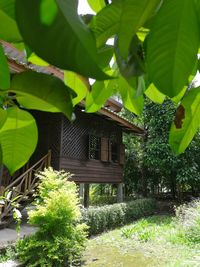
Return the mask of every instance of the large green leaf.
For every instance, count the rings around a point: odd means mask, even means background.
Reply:
[[[114,79],[110,81],[103,81],[105,82],[99,81],[97,81],[93,84],[91,92],[87,95],[86,100],[85,107],[86,105],[86,112],[90,113],[91,112],[95,112],[99,110],[104,104],[109,97],[113,94],[114,90],[114,88],[110,85],[113,83]]]
[[[15,0],[0,0],[0,9],[5,12],[8,16],[15,20]]]
[[[132,38],[139,28],[142,26],[152,13],[160,1],[161,0],[152,0],[150,1],[146,0],[140,1],[142,0],[115,0],[100,11],[97,15],[93,17],[92,21],[90,24],[91,29],[94,31],[97,41],[97,45],[100,46],[105,43],[107,39],[118,33],[119,37],[119,52],[122,57],[126,59],[128,55],[129,47]]]
[[[118,43],[119,53],[124,60],[126,60],[129,52],[129,47],[132,39],[135,34],[139,29],[147,20],[153,13],[158,5],[160,1],[161,0],[142,0],[144,1],[138,0],[124,0],[122,1],[118,0],[121,2],[121,6],[120,23],[118,33]],[[117,1],[116,1],[112,3],[115,5]]]
[[[103,68],[106,68],[109,64],[113,55],[114,51],[113,46],[109,45],[106,45],[98,49],[98,61],[99,65]]]
[[[8,169],[11,175],[18,169],[24,165],[29,159],[35,149],[37,142],[38,135],[36,123],[33,117],[27,112],[20,109],[16,107],[12,107],[7,109],[7,119],[3,126],[0,130],[0,141],[3,153],[3,162]]]
[[[161,92],[171,97],[178,95],[179,93],[187,83],[195,64],[199,45],[199,29],[197,16],[193,0],[166,0],[161,7],[154,21],[149,35],[147,39],[147,63],[149,78]]]
[[[95,12],[99,12],[104,6],[105,8],[105,1],[103,0],[94,0],[96,1],[92,0],[87,0],[87,1],[90,6]]]
[[[4,90],[9,88],[10,86],[10,73],[6,57],[4,53],[4,50],[1,44],[0,45],[0,90]]]
[[[146,96],[154,102],[160,104],[162,104],[164,101],[166,97],[166,96],[159,91],[158,90],[153,83],[151,83],[145,92],[144,92]]]
[[[69,119],[71,118],[72,110],[71,96],[69,92],[69,89],[62,81],[55,77],[40,73],[28,71],[18,74],[16,74],[13,78],[11,82],[11,87],[10,91],[16,93],[16,97],[18,102],[24,107],[28,109],[33,109],[51,112],[63,112]]]
[[[123,103],[126,108],[137,115],[141,115],[143,108],[144,102],[143,97],[142,95],[137,97],[136,96],[136,89],[135,89],[121,76],[120,76],[117,81],[119,86],[118,89],[119,92],[122,98]]]
[[[111,37],[116,34],[119,28],[120,23],[121,7],[121,1],[116,0],[114,3],[108,5],[104,8],[95,16],[93,18],[90,24],[90,27],[96,36],[97,46],[100,47]]]
[[[19,32],[16,22],[10,16],[0,9],[0,19],[1,23],[0,32],[0,39],[2,39],[9,42],[18,42],[22,40],[22,38]]]
[[[0,17],[1,25],[2,25],[0,29],[0,38],[9,42],[18,42],[22,41],[22,38],[17,27],[17,25],[15,19],[15,0],[0,0]]]
[[[25,41],[32,50],[40,57],[46,61],[60,68],[73,71],[81,74],[85,76],[101,80],[109,77],[100,69],[97,63],[98,61],[95,40],[89,29],[81,20],[77,13],[77,8],[78,0],[57,0],[56,14],[55,11],[55,1],[49,0],[33,0],[16,0],[16,16],[19,28]],[[48,17],[46,15],[48,11]]]
[[[192,90],[191,90],[186,97],[185,97],[180,105],[177,110],[174,122],[173,123],[170,132],[169,141],[172,148],[177,154],[183,153],[192,140],[196,132],[200,125],[200,88],[196,88]]]
[[[76,98],[75,96],[72,100],[72,102],[74,106],[80,102],[80,101],[84,99],[86,95],[90,88],[90,85],[88,81],[79,75],[73,72],[67,71],[65,71],[64,74],[64,80],[65,84],[71,88],[76,94]]]
[[[131,85],[131,83],[132,78],[135,79],[134,76],[139,76],[144,74],[145,70],[144,60],[143,55],[143,48],[142,43],[137,36],[136,34],[132,39],[129,50],[129,54],[127,60],[124,60],[120,54],[119,52],[118,45],[118,37],[115,38],[115,51],[116,59],[120,72]]]
[[[0,109],[0,129],[1,129],[5,122],[7,118],[7,111],[1,108]]]

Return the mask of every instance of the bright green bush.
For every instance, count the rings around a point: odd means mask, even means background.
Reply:
[[[37,233],[18,242],[17,246],[18,256],[21,261],[27,266],[35,267],[50,266],[55,266],[59,267],[75,265],[80,259],[86,239],[86,225],[79,223],[81,216],[79,208],[79,202],[75,183],[66,181],[70,174],[62,172],[56,172],[49,168],[40,174],[41,183],[39,187],[39,201],[36,205],[35,209],[29,212],[29,224],[39,227]]]
[[[82,212],[83,220],[89,227],[89,235],[93,235],[101,233],[104,231],[118,227],[130,222],[143,216],[150,215],[155,211],[156,205],[155,200],[151,199],[140,199],[125,203],[116,204],[99,207],[92,207],[88,209],[84,209]]]

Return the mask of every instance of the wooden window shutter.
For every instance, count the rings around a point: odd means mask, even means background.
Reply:
[[[110,161],[109,160],[109,148],[108,143],[109,145],[108,138],[102,137],[101,140],[101,161],[106,162]]]
[[[123,144],[119,144],[119,164],[123,165],[125,162],[125,145]]]

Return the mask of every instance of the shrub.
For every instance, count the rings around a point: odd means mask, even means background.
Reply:
[[[90,200],[90,204],[93,205],[97,206],[104,205],[108,205],[116,203],[117,199],[117,197],[115,196],[99,195],[97,196],[91,196]]]
[[[35,210],[29,212],[29,224],[39,227],[35,235],[31,236],[19,241],[17,245],[18,258],[27,266],[35,267],[44,266],[70,266],[73,262],[73,266],[79,261],[83,250],[86,239],[86,225],[79,223],[81,216],[75,183],[66,181],[70,174],[62,172],[56,172],[50,168],[40,174],[41,183],[39,187],[39,201],[37,202]]]
[[[133,201],[127,203],[123,203],[110,205],[99,207],[92,207],[88,209],[83,209],[82,212],[83,221],[89,226],[89,235],[93,235],[101,233],[104,231],[118,227],[130,222],[143,216],[150,215],[155,211],[156,205],[155,200],[151,199],[141,199]]]
[[[187,205],[185,204],[177,208],[176,209],[176,221],[177,229],[176,236],[174,239],[176,242],[187,243],[199,244],[200,242],[200,199],[193,201]]]

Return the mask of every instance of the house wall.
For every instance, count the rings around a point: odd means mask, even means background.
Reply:
[[[61,132],[62,115],[59,113],[52,113],[36,111],[32,111],[32,114],[35,118],[37,123],[38,129],[38,143],[35,152],[32,157],[31,159],[31,163],[35,163],[36,162],[45,155],[47,154],[48,150],[51,150],[52,156],[52,167],[58,170],[59,169],[60,157]]]
[[[89,136],[94,135],[100,137],[106,137],[114,141],[119,144],[122,142],[122,132],[120,127],[116,125],[113,121],[109,121],[102,117],[96,114],[87,114],[83,112],[78,108],[75,113],[76,115],[76,120],[71,124],[63,115],[62,122],[61,146],[60,169],[64,169],[69,171],[74,174],[73,180],[77,182],[92,183],[118,183],[122,182],[123,172],[123,168],[119,163],[107,162],[102,162],[101,160],[89,159],[89,146]]]
[[[89,136],[94,135],[100,137],[106,137],[113,140],[119,144],[122,142],[122,131],[120,127],[116,125],[116,123],[108,120],[96,114],[86,114],[77,108],[75,112],[76,120],[72,123],[63,115],[59,113],[53,114],[42,112],[34,112],[34,115],[37,121],[39,132],[39,142],[34,157],[37,160],[47,153],[48,149],[52,149],[52,166],[56,169],[64,169],[74,174],[73,180],[79,183],[118,183],[122,182],[123,172],[122,167],[119,163],[109,162],[102,162],[101,160],[89,159]]]

